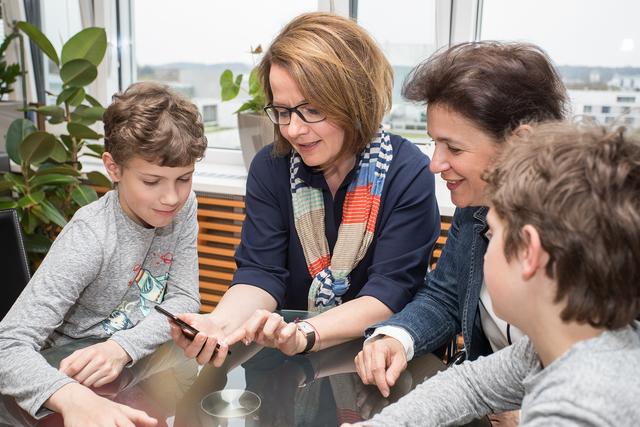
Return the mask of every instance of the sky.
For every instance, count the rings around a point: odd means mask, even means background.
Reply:
[[[537,0],[533,1],[513,0],[484,0],[482,30],[482,39],[514,39],[533,42],[542,47],[558,65],[580,65],[617,67],[628,66],[640,67],[640,0]]]
[[[252,63],[249,47],[261,44],[265,47],[287,21],[300,13],[317,9],[318,0],[222,0],[135,0],[135,17],[136,53],[139,65],[153,65],[181,61],[206,63],[235,62]],[[544,48],[558,65],[622,66],[640,66],[640,1],[634,0],[483,0],[482,39],[520,40],[533,42]],[[359,0],[359,21],[385,49],[393,65],[411,65],[417,63],[435,47],[435,0]]]

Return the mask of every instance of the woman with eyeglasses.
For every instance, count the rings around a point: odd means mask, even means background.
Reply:
[[[227,354],[228,345],[240,340],[276,347],[288,354],[316,351],[361,336],[367,326],[386,319],[403,308],[422,284],[431,250],[440,230],[433,175],[429,170],[429,159],[409,141],[384,130],[380,125],[392,102],[393,71],[377,45],[363,29],[350,20],[329,13],[310,13],[299,16],[285,26],[266,52],[258,68],[268,102],[265,112],[274,124],[276,141],[256,154],[249,171],[246,192],[246,217],[235,258],[238,266],[232,285],[214,311],[207,315],[185,314],[180,317],[201,331],[193,341],[186,340],[175,326],[172,337],[187,355],[205,364],[213,357],[214,366],[221,365]],[[321,313],[303,322],[286,323],[275,309],[307,310]]]

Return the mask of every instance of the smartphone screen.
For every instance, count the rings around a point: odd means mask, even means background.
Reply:
[[[192,339],[200,332],[195,328],[183,321],[173,314],[164,309],[160,306],[156,304],[155,308],[157,311],[169,318],[176,324],[180,327],[183,333],[187,338]]]

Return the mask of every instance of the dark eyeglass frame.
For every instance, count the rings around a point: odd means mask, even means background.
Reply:
[[[292,113],[296,113],[304,122],[309,124],[322,122],[322,121],[326,120],[326,116],[319,120],[311,121],[306,119],[302,113],[297,109],[310,103],[305,101],[293,107],[289,107],[271,104],[264,107],[263,109],[270,120],[273,123],[277,125],[289,125],[291,121]],[[287,110],[289,113],[289,121],[286,123],[279,123],[273,120],[273,119],[269,113],[269,111],[273,111],[277,108]]]

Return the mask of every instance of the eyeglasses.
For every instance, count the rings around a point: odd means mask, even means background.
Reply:
[[[315,123],[320,122],[326,119],[326,117],[323,113],[309,105],[307,101],[294,107],[290,107],[271,105],[264,107],[264,110],[269,118],[274,124],[281,125],[289,125],[291,121],[292,113],[296,113],[305,123]]]

